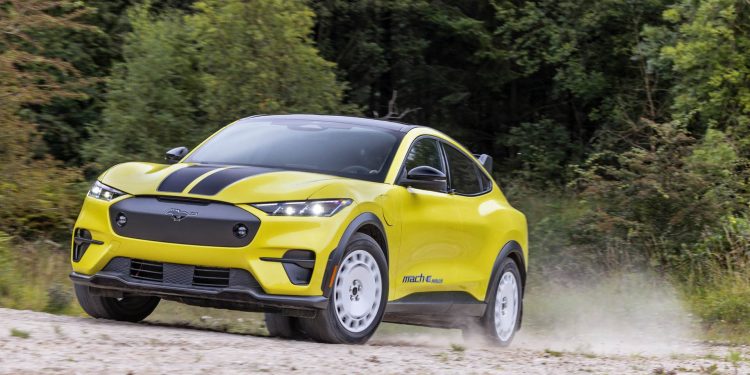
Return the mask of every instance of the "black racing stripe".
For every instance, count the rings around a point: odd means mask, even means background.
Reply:
[[[172,173],[165,178],[158,187],[158,191],[167,192],[181,192],[194,180],[208,172],[215,170],[220,167],[212,166],[194,165],[182,168]]]
[[[275,171],[275,169],[258,167],[237,167],[223,170],[210,175],[201,181],[190,190],[190,194],[207,195],[214,195],[218,193],[223,189],[233,183],[246,178],[261,174]]]

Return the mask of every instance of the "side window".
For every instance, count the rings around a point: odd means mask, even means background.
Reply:
[[[448,145],[444,145],[450,171],[450,188],[456,193],[470,195],[478,194],[484,191],[482,187],[482,183],[480,177],[480,172],[477,168],[476,164],[467,156],[458,150]]]
[[[480,169],[478,172],[482,185],[482,190],[483,192],[488,191],[492,189],[492,182]]]
[[[445,170],[441,156],[439,145],[437,140],[429,138],[421,138],[414,143],[406,156],[405,165],[406,172],[418,166],[430,166],[445,173]]]

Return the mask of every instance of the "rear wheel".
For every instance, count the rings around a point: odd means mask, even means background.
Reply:
[[[152,313],[161,299],[157,297],[135,296],[128,296],[121,298],[105,297],[92,292],[89,286],[74,284],[75,294],[80,305],[87,314],[95,318],[133,322],[137,322],[143,320]]]
[[[376,330],[382,318],[388,293],[388,269],[383,251],[375,240],[364,234],[358,233],[353,236],[346,249],[334,280],[334,284],[327,309],[319,312],[314,319],[300,319],[302,329],[314,340],[329,343],[360,344],[366,342]]]
[[[498,275],[491,286],[487,307],[484,316],[477,322],[468,326],[464,330],[464,334],[468,339],[473,340],[480,338],[489,343],[501,346],[509,346],[520,325],[522,314],[522,303],[523,287],[518,266],[512,259],[505,259],[500,265]]]

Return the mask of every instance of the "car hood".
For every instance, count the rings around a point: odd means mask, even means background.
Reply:
[[[344,178],[316,173],[272,169],[268,168],[180,163],[172,165],[134,162],[116,165],[99,177],[102,183],[132,195],[164,195],[215,200],[238,204],[245,203],[302,200],[307,199],[317,191],[338,180],[345,180]]]

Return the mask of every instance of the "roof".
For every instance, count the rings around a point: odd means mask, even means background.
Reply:
[[[348,116],[321,115],[299,114],[291,114],[289,115],[262,115],[249,117],[245,119],[256,118],[283,119],[315,121],[342,123],[384,129],[394,131],[399,131],[405,133],[414,128],[419,127],[416,125],[406,124],[395,122],[358,117]]]

